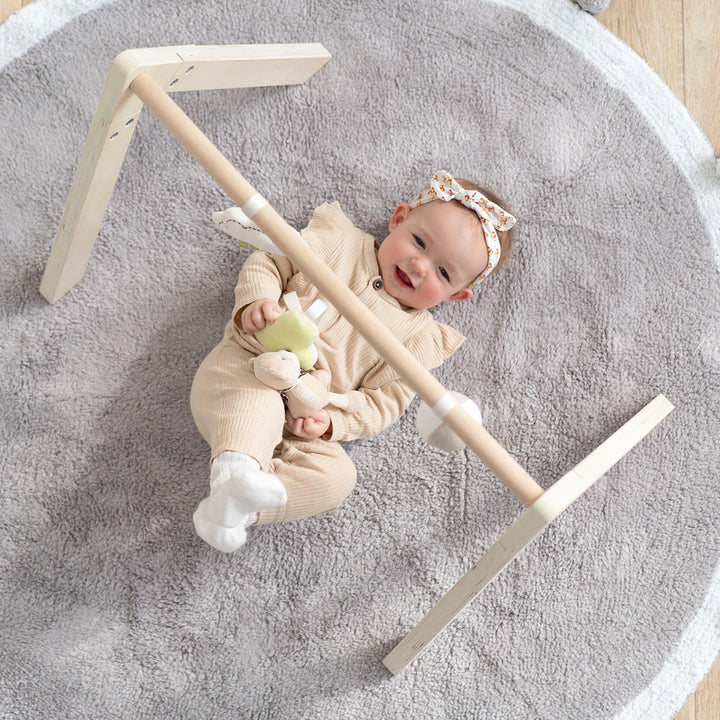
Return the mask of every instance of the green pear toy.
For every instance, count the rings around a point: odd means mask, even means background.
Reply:
[[[288,310],[277,317],[274,321],[255,333],[256,338],[269,353],[284,350],[294,353],[298,357],[302,370],[310,370],[317,360],[318,354],[314,342],[319,333],[316,321],[328,307],[322,301],[318,300],[306,311],[302,310],[296,292],[285,294],[284,300]]]

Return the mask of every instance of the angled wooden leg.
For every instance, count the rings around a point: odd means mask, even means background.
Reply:
[[[529,507],[505,533],[456,584],[452,587],[394,649],[382,661],[393,674],[399,673],[426,648],[443,629],[544,529],[573,502],[639,442],[672,410],[674,406],[661,394],[646,406],[588,456],[560,479]]]
[[[49,302],[54,303],[82,279],[104,215],[142,107],[142,102],[129,88],[131,82],[139,73],[148,73],[166,91],[196,90],[293,84],[303,83],[331,58],[322,45],[312,44],[212,46],[182,46],[127,50],[117,56],[111,64],[98,104],[39,290]]]

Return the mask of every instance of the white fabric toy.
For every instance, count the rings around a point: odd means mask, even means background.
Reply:
[[[238,207],[232,207],[227,210],[213,213],[212,220],[222,230],[237,240],[242,247],[251,247],[258,250],[280,255],[284,254],[256,224]]]

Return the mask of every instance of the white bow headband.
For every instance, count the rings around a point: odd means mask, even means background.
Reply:
[[[410,204],[411,209],[438,199],[447,202],[455,200],[476,213],[481,222],[488,254],[488,263],[486,267],[473,284],[480,282],[488,276],[497,266],[500,260],[501,252],[500,243],[496,231],[507,231],[515,225],[516,219],[477,190],[466,190],[450,175],[446,173],[434,174],[429,187],[422,191],[414,202]]]

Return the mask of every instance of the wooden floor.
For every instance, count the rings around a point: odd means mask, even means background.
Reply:
[[[661,77],[692,114],[713,145],[716,154],[720,154],[720,0],[612,0],[609,8],[596,18],[637,52]],[[674,720],[720,720],[720,658],[708,675]],[[0,22],[14,12],[33,0],[0,0]]]
[[[0,23],[11,14],[25,5],[30,4],[31,0],[0,0]]]
[[[638,53],[651,66],[689,110],[711,142],[716,154],[720,155],[720,0],[612,0],[607,10],[597,16],[598,20]],[[720,720],[720,715],[716,715],[712,720]]]

